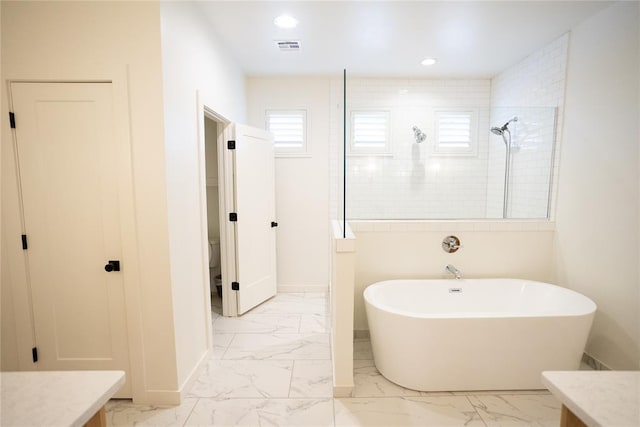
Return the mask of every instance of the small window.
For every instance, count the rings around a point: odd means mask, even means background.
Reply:
[[[389,124],[389,111],[352,111],[351,116],[351,124],[350,153],[367,155],[370,154],[387,154],[391,153]]]
[[[434,154],[449,155],[458,155],[469,156],[477,154],[477,138],[476,134],[477,124],[477,111],[464,111],[435,111],[435,131]]]
[[[307,155],[306,120],[306,110],[271,110],[266,112],[266,129],[274,134],[274,145],[276,156],[286,156]]]

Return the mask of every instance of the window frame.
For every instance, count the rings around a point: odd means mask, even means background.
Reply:
[[[348,142],[347,147],[347,155],[352,156],[392,156],[392,128],[391,124],[392,118],[392,114],[390,109],[380,108],[359,108],[359,109],[350,109],[349,122]],[[355,134],[355,119],[357,114],[371,114],[376,113],[383,114],[386,120],[385,137],[385,141],[384,146],[380,148],[368,147],[357,147],[354,142]]]
[[[431,152],[433,156],[442,156],[477,157],[478,153],[479,140],[479,135],[478,130],[479,122],[478,118],[479,112],[477,108],[438,108],[434,110],[434,139]],[[444,114],[462,114],[467,113],[469,117],[469,147],[450,147],[440,145],[440,116]]]
[[[309,125],[308,110],[307,108],[294,108],[282,109],[273,108],[265,110],[265,129],[274,135],[274,153],[275,157],[310,157],[310,146],[308,138],[308,129]],[[271,130],[270,123],[270,118],[273,113],[278,114],[300,114],[302,117],[302,137],[303,139],[301,147],[283,147],[277,145],[276,134]]]

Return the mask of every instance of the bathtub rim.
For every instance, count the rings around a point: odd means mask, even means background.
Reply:
[[[403,317],[418,319],[461,319],[484,318],[538,318],[561,317],[576,317],[593,315],[597,310],[597,304],[591,299],[585,295],[571,289],[550,283],[526,279],[504,278],[465,278],[460,280],[448,279],[392,279],[375,282],[367,286],[363,292],[363,296],[365,303],[365,310],[369,307]],[[473,312],[421,313],[398,309],[387,306],[383,306],[374,302],[371,295],[374,291],[374,287],[385,286],[395,282],[432,282],[451,283],[452,289],[466,281],[480,281],[484,282],[499,281],[503,282],[510,281],[521,283],[528,283],[556,288],[561,290],[581,299],[589,305],[591,309],[576,313],[565,313],[561,312],[543,313],[536,313],[524,312],[520,313],[512,311],[488,312]]]

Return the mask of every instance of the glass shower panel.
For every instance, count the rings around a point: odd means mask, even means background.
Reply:
[[[527,219],[542,219],[548,217],[552,184],[556,134],[556,107],[494,107],[491,112],[492,124],[499,127],[513,119],[509,125],[511,144],[508,176],[504,176],[504,164],[501,173],[499,163],[505,163],[505,148],[499,146],[502,138],[496,135],[491,135],[491,139],[499,143],[492,144],[489,156],[489,181],[487,218],[503,218],[503,208],[507,213],[506,218]],[[505,183],[507,187],[506,198],[504,190]]]

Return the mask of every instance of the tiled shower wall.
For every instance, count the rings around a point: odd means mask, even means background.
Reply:
[[[484,218],[486,209],[489,110],[490,102],[490,81],[485,79],[467,80],[379,79],[353,78],[347,80],[347,121],[352,110],[382,110],[390,112],[392,151],[390,155],[367,156],[350,155],[347,160],[347,218],[352,219],[393,219]],[[442,109],[472,108],[478,112],[478,154],[471,156],[439,156],[433,153],[435,110]],[[415,142],[412,129],[415,125],[427,134],[427,140],[419,144]]]
[[[510,126],[513,131],[513,143],[516,147],[512,153],[508,214],[509,218],[547,218],[547,202],[550,198],[551,184],[557,182],[557,155],[561,141],[568,40],[567,33],[498,75],[491,80],[491,126],[500,126],[514,116],[518,116],[518,122]],[[505,155],[505,148],[501,138],[494,135],[489,138],[489,173],[487,189],[487,218],[502,218],[504,179],[504,175],[496,171],[504,171]],[[554,165],[552,177],[547,168],[550,164]],[[550,212],[554,211],[552,205]]]

